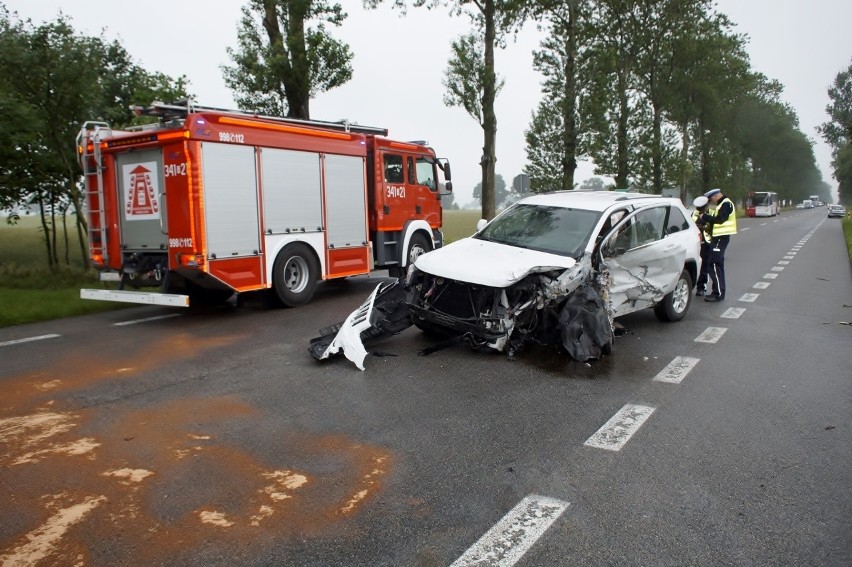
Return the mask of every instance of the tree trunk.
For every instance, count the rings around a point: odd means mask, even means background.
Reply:
[[[619,113],[617,124],[617,139],[616,172],[615,183],[617,188],[627,188],[629,183],[628,174],[629,174],[628,153],[628,123],[629,101],[627,89],[627,85],[626,70],[619,70],[618,75],[618,81]]]
[[[289,3],[289,16],[287,28],[287,49],[290,57],[291,71],[286,78],[285,87],[289,110],[287,115],[293,118],[306,119],[310,118],[309,104],[310,100],[310,71],[307,53],[305,49],[305,21],[308,15],[309,1],[291,1]]]
[[[704,113],[702,112],[699,118],[699,140],[701,155],[701,175],[703,192],[709,191],[710,187],[710,177],[711,179],[709,161],[710,161],[708,144],[706,139],[706,135]]]
[[[576,71],[577,29],[576,31],[577,7],[576,1],[568,1],[568,8],[569,17],[567,26],[568,36],[566,47],[567,56],[564,67],[565,83],[563,113],[563,121],[564,125],[563,140],[564,153],[562,162],[563,174],[563,189],[570,190],[574,188],[574,177],[577,166],[577,147],[576,102],[577,98],[576,89],[577,80]]]
[[[54,268],[53,259],[53,255],[51,247],[50,230],[45,213],[45,205],[43,197],[40,192],[37,197],[40,219],[42,227],[49,268]]]
[[[683,203],[687,203],[687,186],[689,178],[689,163],[690,137],[688,125],[688,122],[684,122],[681,126],[682,140],[681,170],[680,197]]]
[[[484,43],[485,83],[483,87],[482,105],[484,138],[483,154],[481,163],[482,169],[482,217],[488,220],[494,218],[496,212],[495,189],[496,142],[497,120],[494,106],[496,97],[496,79],[494,55],[496,39],[496,19],[495,0],[484,0],[484,12],[485,34]]]
[[[652,145],[652,181],[655,194],[662,194],[662,137],[661,133],[662,113],[659,103],[655,100],[653,103],[653,117],[652,134],[653,138]]]

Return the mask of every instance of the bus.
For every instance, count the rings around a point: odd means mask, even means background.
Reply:
[[[767,217],[779,215],[780,210],[780,202],[777,192],[749,192],[746,206],[746,215],[750,217]]]

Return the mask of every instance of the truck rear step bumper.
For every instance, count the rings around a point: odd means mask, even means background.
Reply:
[[[81,289],[80,295],[81,299],[119,302],[177,307],[189,307],[189,296],[185,295],[150,292],[86,289]]]

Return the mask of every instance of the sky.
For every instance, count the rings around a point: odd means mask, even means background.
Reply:
[[[354,54],[354,78],[343,86],[317,96],[311,103],[311,118],[322,120],[346,119],[357,124],[388,128],[390,138],[401,140],[427,140],[440,156],[451,160],[456,203],[468,204],[481,175],[482,129],[463,109],[445,107],[443,81],[452,40],[469,30],[470,22],[464,17],[450,17],[447,9],[409,9],[406,16],[386,5],[374,10],[365,10],[360,0],[338,0],[349,15],[342,27],[331,30],[333,36],[349,45]],[[70,17],[78,32],[119,40],[144,69],[188,78],[197,104],[235,108],[233,98],[222,78],[221,65],[231,63],[226,47],[235,47],[242,0],[149,0],[142,2],[107,0],[0,0],[7,8],[36,23],[53,19],[61,12]],[[815,128],[826,120],[827,90],[837,74],[852,63],[852,0],[717,0],[717,10],[728,15],[736,25],[735,31],[749,36],[747,49],[753,69],[784,84],[783,98],[798,114],[802,131],[815,142],[815,155],[824,180],[836,189],[832,175],[830,150]],[[532,51],[537,49],[543,35],[530,23],[495,54],[497,72],[506,82],[496,102],[498,126],[496,171],[509,185],[526,163],[524,133],[541,98],[541,77],[532,67]],[[595,175],[593,163],[583,162],[574,178],[579,183]]]

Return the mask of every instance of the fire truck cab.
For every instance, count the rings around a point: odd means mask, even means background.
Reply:
[[[105,279],[120,280],[119,290],[81,290],[83,298],[180,306],[220,302],[237,293],[268,289],[283,305],[296,306],[310,301],[318,281],[364,274],[377,267],[400,273],[421,253],[443,245],[441,194],[451,191],[449,163],[435,155],[425,142],[399,142],[386,139],[387,130],[339,123],[294,120],[184,104],[135,107],[137,114],[158,115],[158,123],[120,131],[98,121],[84,124],[77,139],[78,153],[84,174],[91,261]],[[156,293],[126,289],[158,285]]]

